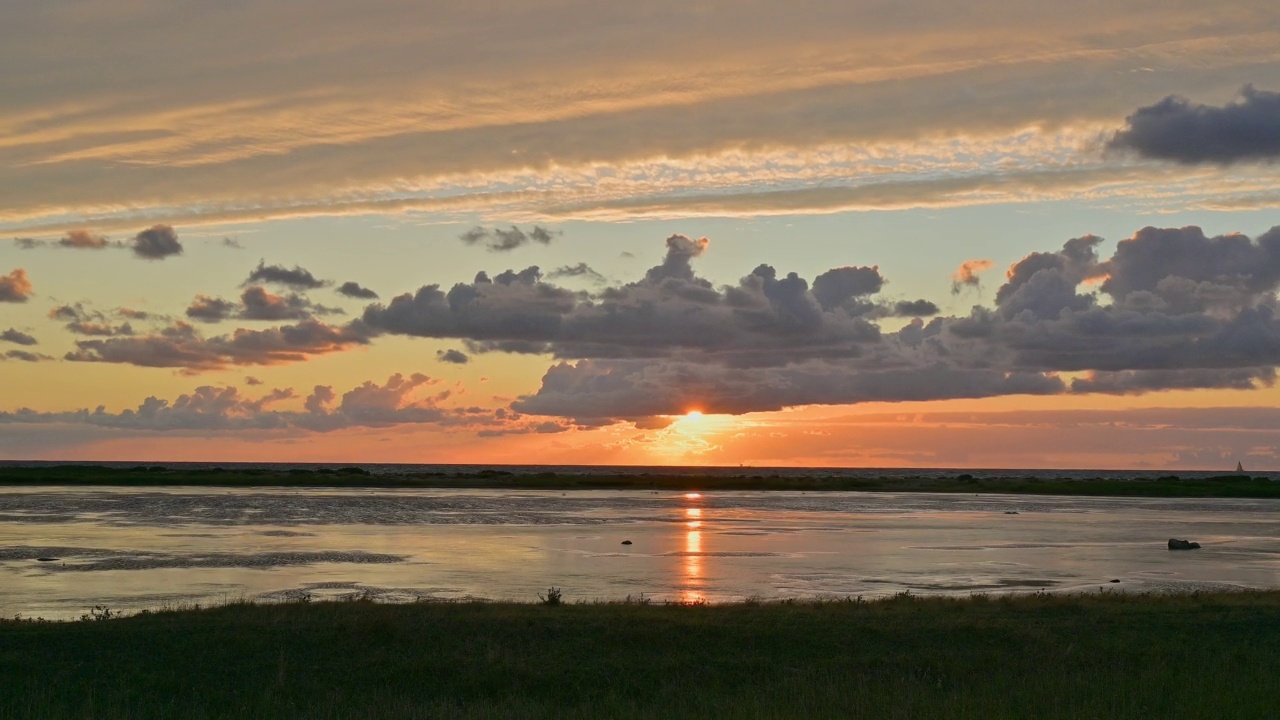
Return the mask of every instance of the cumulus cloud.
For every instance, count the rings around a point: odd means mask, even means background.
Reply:
[[[993,264],[991,260],[985,259],[972,259],[962,263],[952,276],[951,294],[956,295],[960,294],[965,288],[977,288],[981,287],[980,273],[990,268]]]
[[[0,334],[0,341],[8,342],[26,346],[36,345],[38,342],[36,338],[28,334],[19,331],[13,328],[9,328]]]
[[[465,364],[469,362],[470,358],[464,353],[455,349],[442,350],[437,352],[437,359],[441,362],[456,364]]]
[[[254,376],[246,376],[244,380],[246,385],[251,386],[258,386],[263,384],[263,381],[258,378]]]
[[[133,252],[139,257],[151,260],[159,260],[183,253],[183,248],[174,229],[170,225],[158,224],[136,234],[131,245]]]
[[[1280,93],[1262,91],[1245,84],[1236,101],[1221,107],[1194,104],[1184,97],[1170,96],[1153,105],[1140,108],[1126,119],[1126,127],[1113,135],[1108,144],[1109,148],[1134,152],[1142,157],[1172,161],[1185,164],[1226,164],[1250,161],[1266,161],[1280,158]]]
[[[247,286],[257,283],[273,283],[300,289],[313,289],[325,286],[328,282],[315,278],[311,272],[297,265],[290,269],[280,265],[266,265],[263,259],[250,274],[242,286]]]
[[[877,297],[887,282],[873,266],[838,268],[816,276],[811,286],[804,278],[762,264],[736,284],[717,287],[694,273],[693,262],[710,244],[676,235],[668,240],[666,257],[636,282],[605,288],[597,293],[575,293],[546,282],[536,267],[455,285],[447,292],[434,285],[366,309],[363,321],[382,332],[462,339],[469,350],[543,353],[564,359],[548,371],[537,392],[513,403],[515,411],[565,417],[586,424],[682,413],[689,408],[738,413],[810,404],[957,398],[1008,394],[1101,393],[1122,394],[1193,388],[1246,389],[1273,384],[1280,359],[1280,227],[1253,239],[1238,234],[1208,237],[1198,228],[1145,228],[1118,243],[1109,258],[1098,253],[1105,241],[1090,234],[1066,241],[1058,251],[1030,253],[1010,267],[991,307],[977,306],[967,315],[920,319],[938,312],[930,300],[888,302]],[[895,332],[882,329],[876,321],[893,316],[917,316]],[[970,286],[984,263],[970,261],[956,280]]]
[[[666,257],[637,282],[605,288],[596,294],[572,291],[545,281],[536,265],[518,272],[509,270],[491,278],[481,272],[472,283],[460,283],[445,291],[435,284],[366,308],[362,319],[370,327],[383,332],[428,337],[463,339],[472,352],[501,351],[550,354],[565,358],[653,356],[694,349],[711,359],[733,364],[772,363],[779,352],[796,359],[830,355],[855,355],[878,338],[879,329],[863,315],[880,308],[865,298],[882,284],[876,269],[850,269],[822,285],[827,308],[809,291],[808,282],[792,273],[780,278],[773,266],[761,265],[734,285],[719,288],[694,273],[691,263],[709,247],[709,241],[677,235],[668,238]]]
[[[149,367],[170,367],[195,372],[224,369],[232,366],[271,365],[301,362],[313,356],[343,351],[369,343],[369,335],[359,322],[337,327],[313,319],[263,330],[237,329],[230,334],[205,338],[187,323],[178,322],[153,334],[76,341],[77,349],[66,354],[68,361],[118,363]]]
[[[275,321],[288,320],[303,320],[318,315],[344,314],[342,310],[314,303],[304,296],[294,293],[276,295],[259,286],[251,286],[242,291],[239,303],[204,295],[197,295],[185,312],[188,318],[208,323],[213,323],[231,319]]]
[[[0,275],[0,302],[22,303],[27,301],[33,293],[33,287],[24,268],[18,268],[5,275]]]
[[[360,299],[376,299],[380,296],[374,291],[364,287],[353,281],[349,281],[341,284],[336,290],[338,293],[348,297]]]
[[[439,381],[421,374],[393,374],[385,383],[365,382],[339,396],[331,386],[318,386],[304,398],[291,388],[278,388],[258,397],[245,396],[237,387],[202,386],[171,401],[151,396],[134,408],[112,413],[101,407],[64,412],[39,412],[28,409],[0,413],[0,424],[81,424],[142,431],[189,431],[206,432],[251,430],[276,431],[327,432],[355,427],[384,427],[407,424],[427,424],[445,428],[466,429],[505,433],[535,433],[566,429],[561,423],[529,419],[511,412],[469,407],[445,407],[453,391],[439,388]],[[287,404],[301,405],[301,409],[287,409]]]
[[[498,227],[488,228],[477,226],[459,235],[459,239],[468,245],[482,244],[489,250],[495,252],[506,252],[533,243],[548,245],[554,237],[560,234],[535,225],[527,232],[514,225],[506,229]]]

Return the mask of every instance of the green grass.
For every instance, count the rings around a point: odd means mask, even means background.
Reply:
[[[1271,718],[1280,706],[1280,591],[1176,596],[1090,595],[950,599],[901,597],[879,602],[772,603],[690,607],[630,604],[561,604],[435,603],[385,605],[363,602],[231,606],[74,623],[0,622],[0,718],[25,718]]]
[[[685,474],[673,475],[633,473],[623,468],[612,474],[513,473],[497,470],[457,473],[425,472],[375,475],[358,468],[302,470],[248,469],[192,469],[138,466],[126,468],[85,465],[0,468],[0,486],[158,486],[397,488],[487,488],[533,490],[616,489],[677,491],[748,490],[936,492],[1138,497],[1280,498],[1280,483],[1263,476],[1229,475],[1204,478],[1182,478],[1172,475],[1154,479],[1031,477],[975,478],[967,475],[929,478],[871,478],[834,475],[827,477],[794,477],[746,474],[731,476]]]

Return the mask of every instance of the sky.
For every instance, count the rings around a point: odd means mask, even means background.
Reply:
[[[1272,0],[1112,0],[942,3],[937,0],[652,0],[642,3],[530,0],[465,3],[412,0],[341,1],[49,0],[0,5],[0,440],[0,459],[1032,468],[1280,469],[1280,316],[1280,12]]]

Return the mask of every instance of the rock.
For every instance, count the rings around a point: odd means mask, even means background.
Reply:
[[[1112,583],[1118,583],[1121,581],[1118,579],[1113,579],[1108,582]]]
[[[37,560],[39,562],[54,562],[59,560],[59,558],[51,557],[38,557]]]
[[[631,540],[625,540],[620,543],[623,545],[631,545],[633,544]]]
[[[1198,543],[1185,540],[1171,538],[1168,541],[1168,550],[1183,550],[1200,549],[1202,546]]]
[[[1009,515],[1016,515],[1020,512],[1012,510],[1008,510],[1010,511],[1004,511],[1004,514]]]

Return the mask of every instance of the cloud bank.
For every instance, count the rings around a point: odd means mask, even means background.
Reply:
[[[1126,127],[1114,135],[1108,143],[1109,148],[1132,151],[1142,157],[1188,164],[1228,164],[1240,162],[1273,160],[1280,157],[1280,93],[1261,91],[1248,84],[1242,88],[1238,100],[1221,107],[1193,104],[1186,98],[1170,95],[1154,105],[1140,108],[1126,119]]]
[[[875,266],[833,268],[808,280],[762,264],[735,284],[718,287],[695,274],[694,263],[711,246],[708,240],[672,235],[663,261],[638,280],[590,293],[566,289],[546,280],[536,266],[459,283],[446,290],[433,284],[366,308],[361,321],[374,332],[461,340],[472,354],[497,351],[548,355],[562,360],[548,370],[537,392],[512,404],[519,412],[567,417],[589,425],[682,413],[693,407],[708,412],[745,413],[800,405],[1070,393],[1134,394],[1168,389],[1249,388],[1273,384],[1280,359],[1280,330],[1276,294],[1280,279],[1280,227],[1253,239],[1237,234],[1207,237],[1200,228],[1145,228],[1118,243],[1109,259],[1098,256],[1103,240],[1091,234],[1067,241],[1059,251],[1032,253],[1010,267],[991,307],[977,306],[967,315],[942,317],[931,300],[887,300],[880,295],[887,282]],[[971,286],[988,262],[969,261],[951,282]],[[910,317],[917,316],[898,329],[885,329],[888,317]]]

